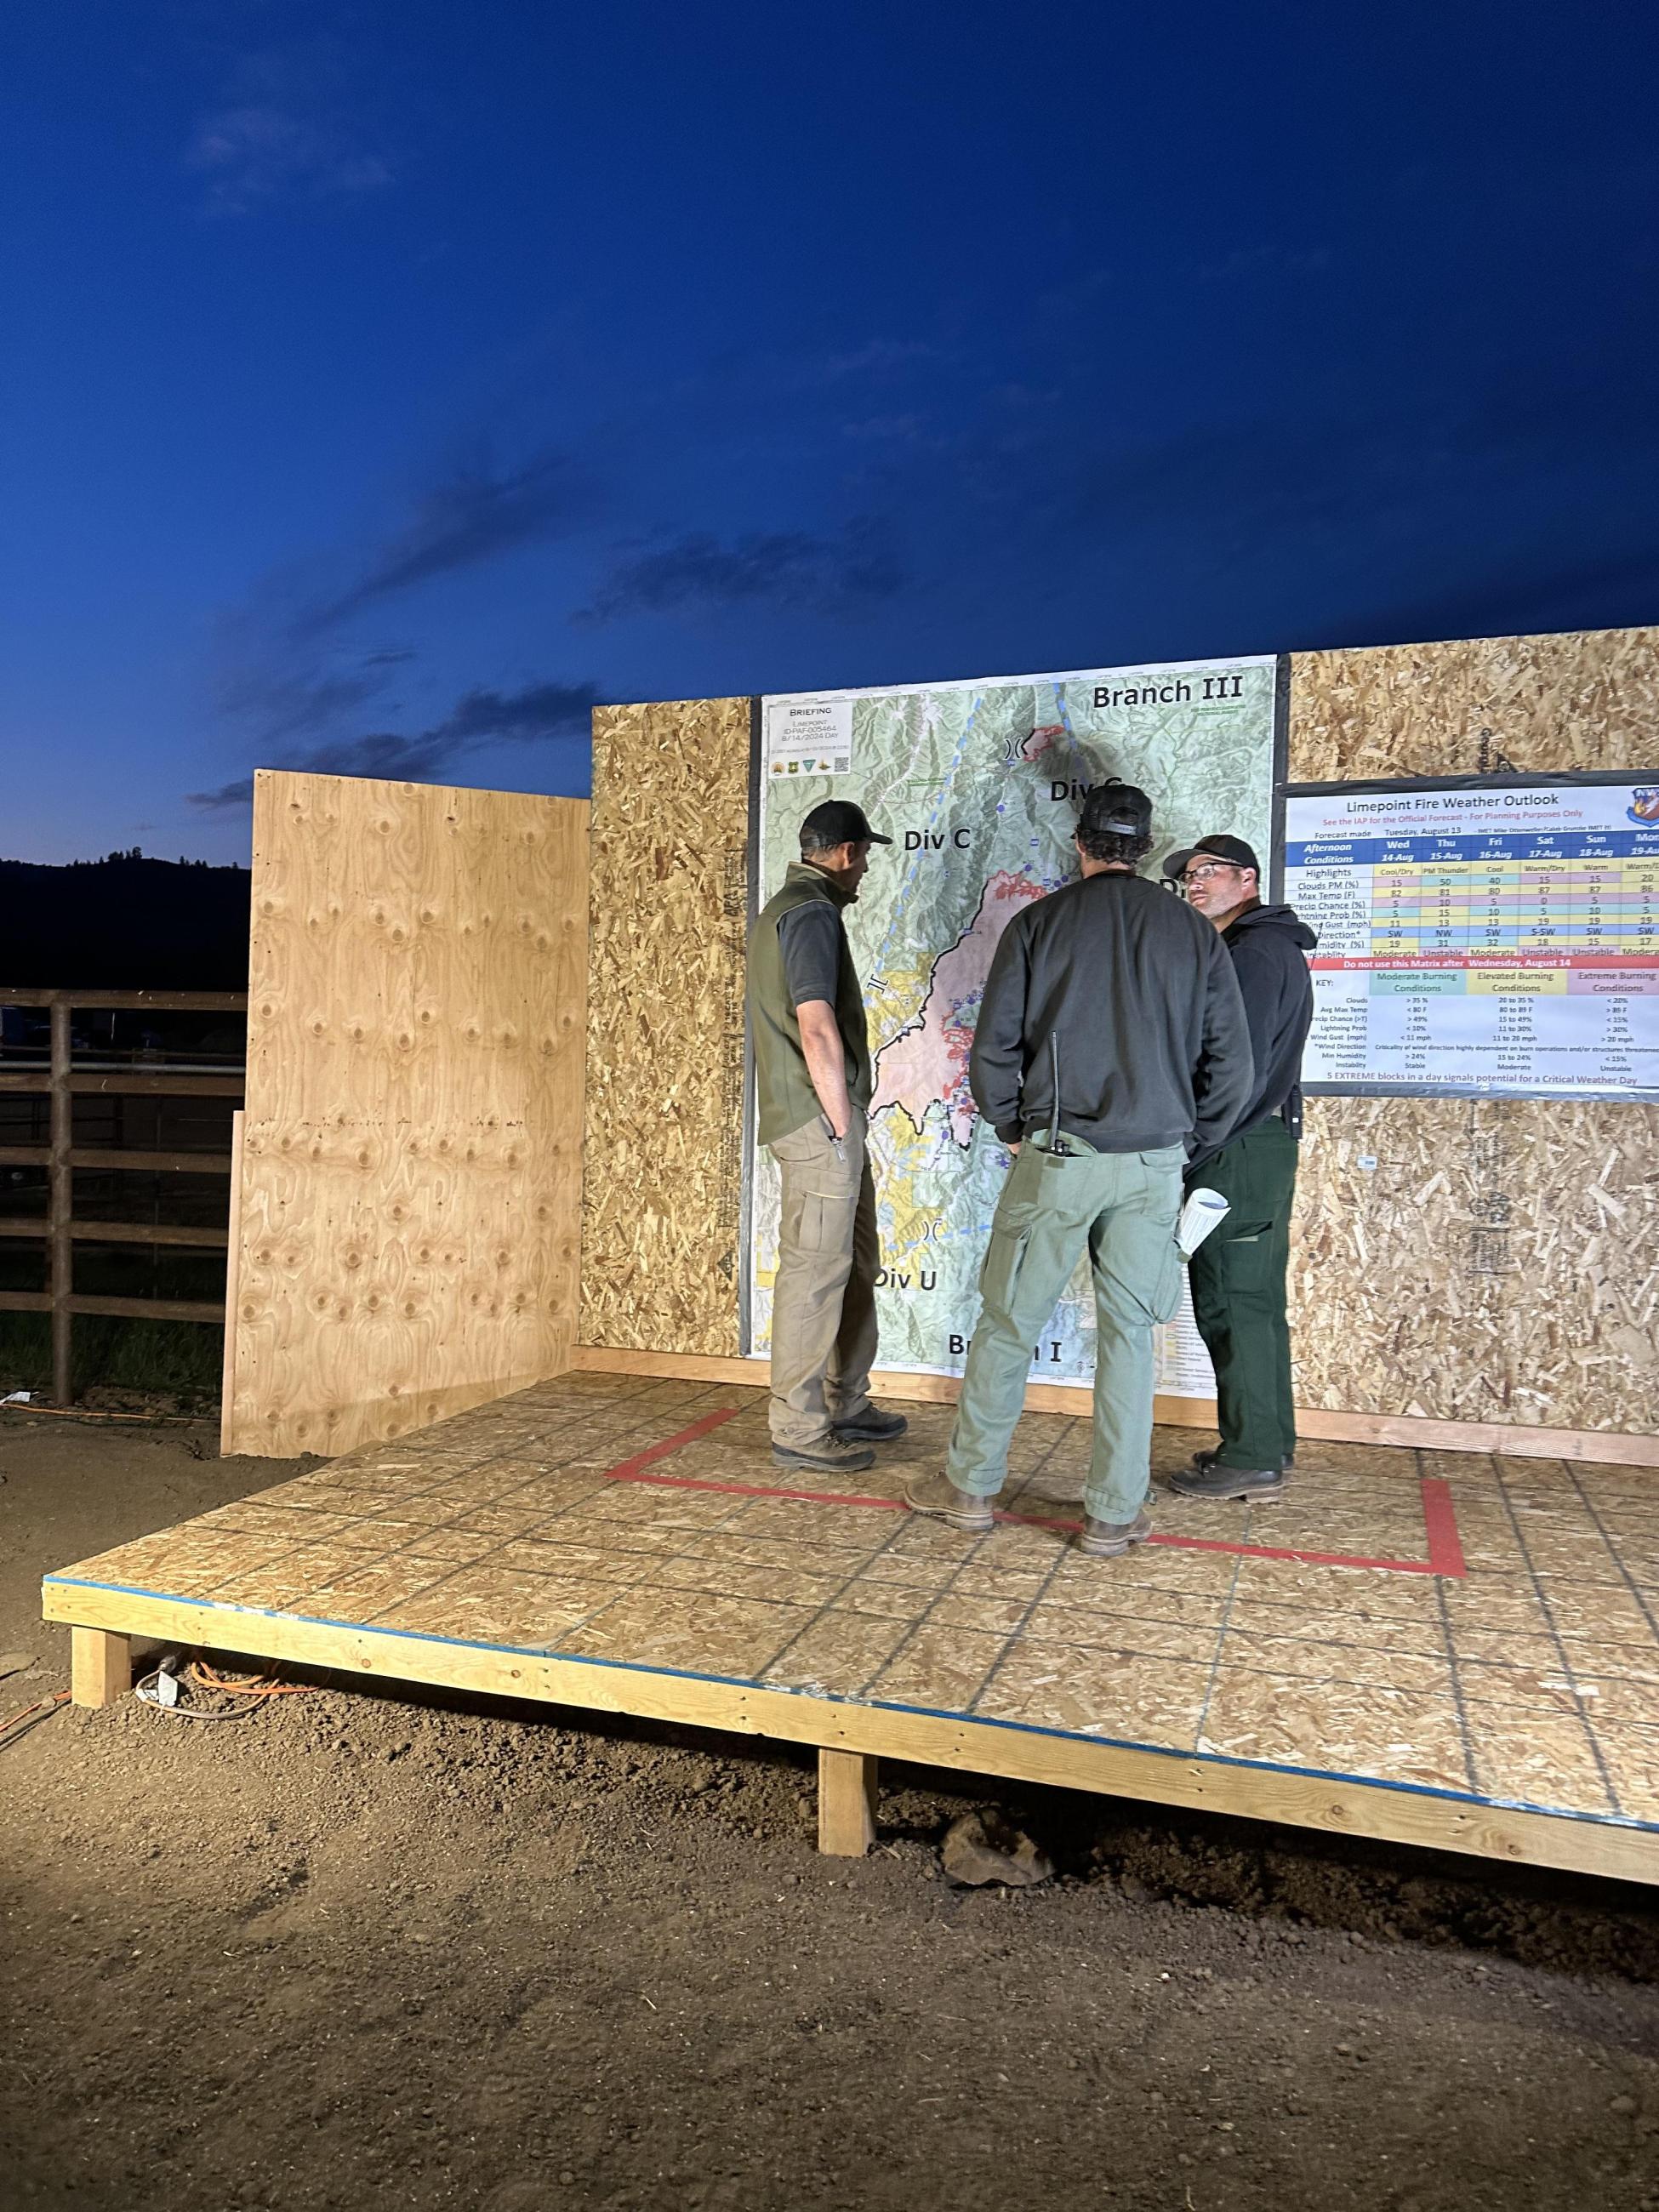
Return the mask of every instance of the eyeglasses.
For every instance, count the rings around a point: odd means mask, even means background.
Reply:
[[[1218,872],[1240,872],[1239,864],[1216,862],[1188,870],[1180,879],[1183,887],[1192,886]]]

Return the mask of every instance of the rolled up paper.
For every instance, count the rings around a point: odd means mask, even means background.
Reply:
[[[1183,1259],[1189,1259],[1195,1249],[1217,1226],[1230,1210],[1230,1203],[1221,1194],[1201,1185],[1190,1190],[1176,1223],[1176,1240]]]

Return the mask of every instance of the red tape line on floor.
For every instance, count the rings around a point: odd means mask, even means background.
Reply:
[[[1313,1565],[1462,1579],[1468,1574],[1449,1486],[1443,1480],[1425,1477],[1419,1482],[1429,1556],[1421,1561],[1377,1558],[1155,1533],[1146,1540],[1152,1545]],[[652,1473],[657,1463],[735,1419],[741,1409],[729,1408],[708,1414],[675,1435],[605,1471],[605,1480],[755,1498],[782,1499],[837,1506],[909,1511],[904,1500],[884,1497],[822,1492],[781,1486],[760,1486]],[[1076,1519],[1000,1511],[994,1516],[1000,1522],[1075,1534],[1083,1524]]]

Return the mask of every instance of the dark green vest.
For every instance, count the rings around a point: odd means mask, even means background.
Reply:
[[[848,902],[824,872],[803,862],[790,865],[783,885],[758,916],[750,941],[747,981],[748,1008],[756,1065],[761,1141],[769,1145],[805,1126],[822,1112],[805,1062],[796,1012],[789,999],[778,925],[782,915],[810,901],[824,900],[839,908]],[[834,1010],[846,1054],[848,1087],[854,1103],[867,1110],[873,1090],[862,989],[842,928]]]

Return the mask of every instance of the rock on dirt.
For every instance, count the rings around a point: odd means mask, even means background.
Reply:
[[[952,1882],[967,1887],[994,1883],[1023,1888],[1050,1879],[1054,1871],[1052,1861],[995,1808],[968,1813],[951,1825],[945,1836],[940,1856],[945,1872]]]

